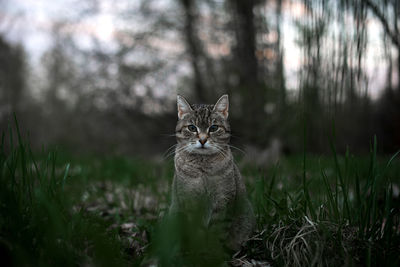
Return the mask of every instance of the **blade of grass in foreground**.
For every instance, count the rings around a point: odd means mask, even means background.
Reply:
[[[321,173],[324,183],[327,194],[327,198],[330,210],[330,211],[334,211],[332,212],[336,222],[339,222],[340,220],[340,216],[339,212],[338,207],[336,204],[331,188],[329,184],[328,179],[324,171],[321,168]]]
[[[335,167],[336,175],[338,177],[339,181],[340,188],[341,188],[344,201],[343,206],[344,204],[344,206],[343,210],[346,212],[342,218],[342,219],[347,218],[350,222],[351,220],[351,215],[349,205],[347,190],[345,182],[343,178],[341,169],[339,164],[338,157],[336,150],[336,148],[332,140],[332,138],[329,139],[330,142],[331,150],[333,154]],[[338,205],[338,194],[339,194],[338,190],[336,190],[336,205]],[[335,137],[335,132],[333,129],[333,140]]]
[[[307,133],[306,128],[306,124],[304,121],[304,140],[303,159],[303,169],[302,178],[303,184],[304,204],[304,214],[307,214],[307,210],[309,211],[312,219],[314,220],[317,218],[316,215],[314,207],[310,197],[310,192],[309,194],[308,186],[306,180],[306,149],[307,141],[306,143]]]

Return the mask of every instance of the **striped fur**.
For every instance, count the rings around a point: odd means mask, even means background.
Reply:
[[[252,207],[246,196],[246,190],[239,170],[234,162],[229,145],[230,135],[230,126],[228,120],[228,98],[226,94],[220,98],[216,105],[191,105],[183,98],[178,95],[178,120],[176,130],[177,143],[175,154],[175,174],[172,189],[172,201],[169,212],[188,212],[191,207],[196,207],[197,202],[207,199],[206,213],[203,219],[206,226],[210,227],[221,222],[228,223],[226,245],[232,249],[238,249],[251,233],[255,223]],[[207,140],[203,147],[199,142],[201,138]],[[216,131],[210,131],[212,125],[219,126]],[[190,125],[195,125],[197,130],[193,132],[194,128]]]

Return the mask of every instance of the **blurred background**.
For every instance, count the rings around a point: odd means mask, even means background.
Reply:
[[[230,118],[234,135],[232,141],[238,147],[262,161],[280,154],[302,153],[306,142],[306,151],[313,153],[329,152],[329,138],[334,132],[337,149],[343,152],[347,147],[354,153],[366,153],[375,134],[378,140],[378,150],[382,153],[392,153],[400,148],[400,3],[396,0],[137,0],[58,0],[0,0],[0,131],[7,130],[14,111],[22,128],[28,133],[33,148],[56,145],[75,153],[101,153],[155,157],[164,153],[175,141],[173,135],[176,122],[176,93],[182,94],[192,103],[215,103],[220,95],[228,93],[230,97]]]

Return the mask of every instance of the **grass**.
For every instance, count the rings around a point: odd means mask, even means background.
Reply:
[[[399,262],[398,252],[400,248],[399,200],[398,195],[394,196],[393,186],[397,187],[399,180],[399,170],[398,161],[394,156],[387,161],[377,159],[375,140],[369,160],[354,158],[348,152],[344,157],[340,157],[334,152],[328,165],[322,165],[320,160],[315,158],[303,159],[303,167],[305,159],[312,166],[309,173],[304,168],[301,174],[293,177],[297,182],[285,180],[282,190],[274,191],[273,181],[286,179],[279,178],[270,180],[271,184],[261,182],[256,188],[253,199],[258,200],[254,203],[259,215],[259,227],[265,229],[262,241],[267,241],[266,248],[258,244],[262,250],[268,249],[274,262],[279,265],[294,266],[312,266],[316,265],[331,266],[353,265],[370,266],[397,266]],[[291,187],[297,183],[298,188]],[[389,178],[394,176],[397,180]],[[395,166],[391,165],[396,161]]]
[[[27,265],[40,266],[73,266],[87,264],[92,264],[100,266],[121,266],[127,263],[126,257],[122,252],[122,248],[115,231],[107,231],[107,225],[102,218],[93,215],[73,206],[65,188],[69,174],[70,165],[66,164],[61,170],[56,166],[57,156],[55,152],[49,152],[42,160],[35,160],[28,143],[24,142],[17,127],[17,141],[15,145],[11,132],[9,136],[9,148],[6,152],[5,134],[3,134],[0,151],[0,181],[1,185],[0,194],[0,230],[0,249],[4,266],[23,266]]]
[[[161,265],[169,266],[208,266],[224,264],[235,266],[246,264],[262,266],[399,266],[400,236],[400,205],[398,193],[400,180],[400,164],[396,154],[390,158],[378,156],[376,139],[372,144],[369,157],[357,157],[348,152],[343,155],[337,154],[332,143],[332,154],[327,156],[304,155],[285,157],[276,165],[264,170],[248,165],[240,166],[246,179],[248,192],[257,217],[257,230],[240,252],[228,254],[212,235],[197,227],[197,231],[178,221],[171,220],[164,216],[169,202],[169,192],[173,174],[173,160],[157,162],[125,157],[103,156],[77,156],[61,151],[42,152],[35,156],[16,126],[14,130],[16,137],[11,133],[3,134],[0,151],[0,253],[7,266],[52,266],[56,265],[133,266],[152,263],[156,257]]]

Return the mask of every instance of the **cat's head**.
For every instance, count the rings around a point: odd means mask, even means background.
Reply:
[[[180,151],[186,151],[190,153],[210,155],[218,153],[223,153],[230,139],[230,126],[228,122],[229,100],[228,95],[224,95],[213,105],[196,104],[190,105],[183,96],[178,95],[177,98],[178,116],[178,120],[176,128],[176,137]]]

